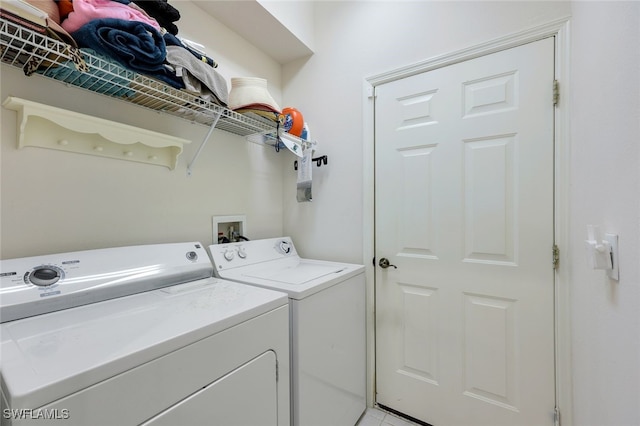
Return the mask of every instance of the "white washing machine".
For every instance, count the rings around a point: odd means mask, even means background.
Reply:
[[[290,425],[288,301],[287,294],[244,285],[212,277],[212,265],[205,249],[198,243],[179,243],[104,249],[0,261],[0,368],[2,407],[1,425],[192,425],[285,426]]]
[[[288,237],[209,246],[214,265],[214,274],[222,278],[270,289],[287,292],[290,299],[292,403],[292,423],[297,426],[353,426],[366,408],[365,280],[363,265],[358,265],[299,258],[292,240]]]

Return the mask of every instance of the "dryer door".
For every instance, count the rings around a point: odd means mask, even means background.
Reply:
[[[206,424],[232,426],[260,425],[265,426],[277,426],[278,422],[277,403],[276,368],[276,354],[272,351],[268,351],[198,391],[184,400],[142,424],[142,426],[150,426],[201,425]]]

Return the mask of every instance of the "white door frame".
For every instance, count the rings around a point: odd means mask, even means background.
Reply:
[[[367,402],[369,407],[375,403],[375,268],[370,260],[375,256],[375,213],[374,110],[373,94],[376,86],[410,76],[504,50],[552,36],[555,37],[555,77],[559,84],[559,102],[555,110],[554,207],[554,240],[560,251],[560,265],[555,274],[555,332],[556,406],[561,412],[563,426],[572,426],[572,392],[571,369],[569,268],[563,265],[563,260],[569,258],[569,135],[569,33],[570,19],[566,17],[461,50],[453,52],[366,78],[363,84],[363,217],[363,255],[367,285]],[[552,251],[549,247],[549,260],[551,268]]]

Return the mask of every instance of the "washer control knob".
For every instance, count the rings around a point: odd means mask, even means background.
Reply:
[[[238,252],[238,256],[242,259],[244,259],[248,256],[247,255],[245,248],[241,246],[242,247],[238,247],[237,254]]]
[[[290,244],[286,241],[281,241],[279,244],[279,250],[284,254],[288,254],[291,252],[291,248]]]
[[[226,249],[224,253],[224,258],[228,261],[234,260],[233,259],[235,255],[234,251],[227,249]]]
[[[54,284],[60,280],[63,273],[61,269],[56,266],[43,266],[37,267],[32,271],[28,278],[31,283],[38,286],[49,286]]]

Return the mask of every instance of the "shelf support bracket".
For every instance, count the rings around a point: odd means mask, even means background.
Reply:
[[[192,170],[193,166],[200,155],[204,147],[208,141],[212,133],[215,128],[222,113],[222,111],[217,111],[215,116],[207,133],[205,137],[201,143],[196,153],[191,161],[187,167],[187,176],[192,176],[193,171]]]

